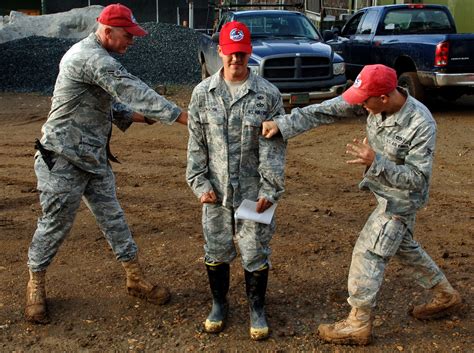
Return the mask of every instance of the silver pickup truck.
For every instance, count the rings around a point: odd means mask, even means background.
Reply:
[[[249,61],[249,68],[255,73],[263,77],[279,88],[286,107],[304,105],[334,97],[342,93],[346,87],[345,64],[341,56],[335,53],[331,47],[323,42],[320,33],[304,15],[298,12],[278,10],[254,10],[248,11],[225,12],[222,16],[213,36],[203,34],[199,48],[199,61],[201,65],[203,79],[217,72],[222,66],[221,60],[217,54],[218,32],[225,23],[235,20],[246,24],[251,31],[253,51]]]

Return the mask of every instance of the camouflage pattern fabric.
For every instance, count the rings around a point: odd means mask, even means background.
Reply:
[[[275,219],[268,225],[251,221],[238,219],[234,219],[235,208],[222,206],[221,204],[203,204],[202,215],[202,221],[205,244],[204,246],[206,263],[230,263],[236,257],[237,253],[234,242],[236,241],[240,251],[242,264],[245,270],[252,272],[259,270],[266,265],[271,266],[270,257],[271,251],[270,242],[275,231],[276,227]]]
[[[367,115],[366,111],[359,106],[349,104],[344,101],[341,96],[329,99],[319,104],[315,104],[300,108],[296,108],[292,109],[291,113],[283,116],[276,117],[274,120],[277,124],[282,135],[285,140],[296,136],[318,126],[335,122],[335,121],[343,118],[358,117],[366,117]]]
[[[58,153],[75,165],[84,170],[96,174],[107,174],[107,159],[106,146],[108,137],[114,121],[122,130],[128,125],[122,125],[117,120],[113,120],[111,108],[112,103],[122,103],[113,107],[120,112],[133,111],[143,114],[149,118],[169,124],[173,123],[178,117],[181,111],[176,105],[163,98],[139,79],[127,72],[125,68],[102,47],[95,34],[93,33],[86,38],[72,46],[60,61],[60,71],[56,82],[52,100],[52,106],[47,120],[42,129],[43,134],[41,142],[46,149]],[[123,116],[127,119],[127,114],[117,114]],[[128,113],[128,124],[130,116]]]
[[[255,271],[267,264],[270,252],[269,243],[274,232],[275,224],[266,225],[253,222],[233,219],[235,210],[244,199],[256,200],[260,198],[264,198],[274,203],[279,200],[284,191],[284,172],[286,152],[286,144],[281,137],[268,140],[261,136],[261,126],[263,121],[284,113],[281,97],[278,89],[262,78],[251,73],[246,81],[232,98],[220,72],[200,83],[194,90],[189,107],[189,131],[187,181],[196,196],[200,198],[202,194],[213,190],[217,197],[217,204],[203,204],[203,229],[206,243],[205,248],[207,262],[231,262],[236,254],[233,242],[234,233],[242,256],[243,267],[248,271]]]
[[[378,206],[370,216],[361,232],[353,250],[348,280],[348,286],[349,296],[348,301],[351,306],[368,308],[376,306],[376,296],[382,284],[385,267],[389,261],[393,257],[402,264],[415,282],[426,289],[432,288],[446,277],[432,259],[413,238],[415,219],[415,214],[402,219],[390,216],[385,212],[387,201],[377,195]]]
[[[387,207],[386,212],[391,215],[403,216],[412,214],[425,205],[428,200],[436,136],[436,124],[429,110],[422,104],[409,95],[405,104],[400,111],[383,120],[381,114],[368,114],[366,132],[369,143],[376,154],[375,160],[365,174],[359,188],[368,189],[387,200]],[[293,137],[319,125],[330,122],[337,118],[360,116],[362,107],[358,106],[352,106],[346,103],[341,96],[320,104],[313,105],[300,109],[294,109],[290,114],[274,119],[285,139]]]
[[[294,109],[291,114],[274,118],[285,140],[320,125],[340,118],[367,115],[367,125],[366,130],[368,141],[376,155],[373,163],[366,171],[359,187],[373,192],[378,201],[378,206],[369,218],[362,231],[354,248],[348,283],[350,297],[348,301],[353,307],[371,307],[375,305],[375,299],[383,279],[384,269],[390,258],[394,257],[407,266],[416,282],[425,288],[431,288],[443,279],[444,275],[435,263],[413,238],[416,211],[428,202],[436,137],[436,124],[429,110],[422,104],[408,95],[406,91],[399,88],[402,93],[407,95],[406,102],[400,111],[383,119],[381,114],[369,114],[363,111],[361,106],[351,106],[340,97],[300,109]]]
[[[28,265],[33,272],[45,270],[52,260],[71,228],[82,198],[95,217],[105,237],[111,246],[114,253],[119,261],[131,261],[137,253],[137,247],[132,237],[124,216],[123,211],[118,202],[116,195],[114,174],[109,167],[106,175],[99,175],[83,171],[62,157],[57,155],[54,160],[54,166],[51,172],[38,152],[35,159],[35,171],[38,181],[37,187],[40,192],[40,199],[43,215],[38,219],[37,228],[32,240],[28,254]]]
[[[109,242],[118,260],[128,261],[134,258],[137,250],[115,192],[115,179],[107,158],[107,142],[114,122],[123,132],[131,125],[133,112],[138,112],[148,117],[169,124],[173,123],[178,117],[181,111],[177,106],[163,98],[140,80],[126,71],[121,64],[102,47],[96,35],[92,33],[86,38],[72,46],[62,58],[52,100],[52,106],[47,120],[42,129],[41,143],[46,150],[52,151],[54,162],[52,170],[48,169],[40,155],[36,154],[35,167],[43,215],[39,220],[29,251],[28,265],[33,272],[44,270],[52,260],[62,242],[70,231],[82,196],[97,220],[102,231]]]

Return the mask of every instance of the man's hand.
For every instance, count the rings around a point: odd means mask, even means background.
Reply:
[[[265,121],[263,122],[262,131],[262,135],[267,138],[270,138],[279,132],[279,129],[277,125],[274,121]]]
[[[146,123],[149,125],[156,123],[156,120],[150,119],[139,113],[135,112],[134,112],[132,116],[132,121],[135,122]]]
[[[256,212],[258,213],[262,213],[270,207],[271,207],[273,203],[269,201],[264,198],[260,198],[257,203],[256,208]]]
[[[201,195],[200,200],[201,203],[215,203],[217,202],[217,198],[214,191],[212,189],[211,191],[204,193]]]
[[[177,122],[184,125],[187,125],[188,121],[188,113],[184,111],[182,111],[178,117],[176,121]]]
[[[353,144],[346,144],[346,154],[350,154],[356,157],[356,159],[346,161],[346,163],[351,164],[360,164],[368,166],[371,166],[375,158],[375,151],[369,146],[366,136],[362,142],[357,139],[353,139]]]

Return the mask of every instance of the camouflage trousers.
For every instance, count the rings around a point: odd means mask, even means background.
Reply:
[[[260,269],[266,265],[270,265],[269,257],[271,253],[269,245],[276,228],[274,218],[270,225],[244,220],[234,218],[235,209],[216,204],[204,204],[202,212],[202,220],[205,243],[204,247],[205,253],[205,261],[208,263],[220,263],[218,262],[230,263],[237,255],[236,249],[234,241],[234,235],[240,252],[242,264],[245,270],[252,272]]]
[[[105,175],[97,175],[86,172],[76,167],[60,156],[55,158],[54,166],[50,172],[41,155],[36,155],[35,160],[35,172],[38,180],[37,187],[40,192],[40,201],[43,215],[37,220],[37,228],[29,248],[28,257],[28,267],[34,272],[45,270],[53,259],[59,248],[71,229],[82,198],[95,217],[101,230],[119,261],[128,261],[134,258],[137,252],[137,248],[125,219],[123,211],[117,199],[115,187],[115,178],[110,166]]]
[[[386,215],[385,210],[385,200],[380,198],[378,207],[372,213],[361,232],[353,250],[351,266],[349,271],[348,286],[349,295],[348,302],[353,307],[374,307],[376,303],[376,297],[382,283],[385,268],[389,261],[393,257],[406,267],[414,281],[424,288],[430,289],[446,277],[430,257],[413,238],[413,233],[415,222],[415,214],[402,218]]]

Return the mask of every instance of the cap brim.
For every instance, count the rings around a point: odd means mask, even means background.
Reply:
[[[221,50],[224,55],[230,55],[237,52],[243,52],[249,54],[253,53],[252,52],[252,46],[247,44],[246,44],[232,43],[234,44],[220,45]]]
[[[351,104],[360,104],[366,101],[370,96],[366,95],[367,94],[362,93],[360,89],[353,86],[352,86],[342,94],[343,99],[348,103]]]
[[[138,25],[134,26],[128,27],[123,27],[124,30],[131,34],[135,36],[140,36],[138,37],[144,36],[148,34],[148,32]]]

